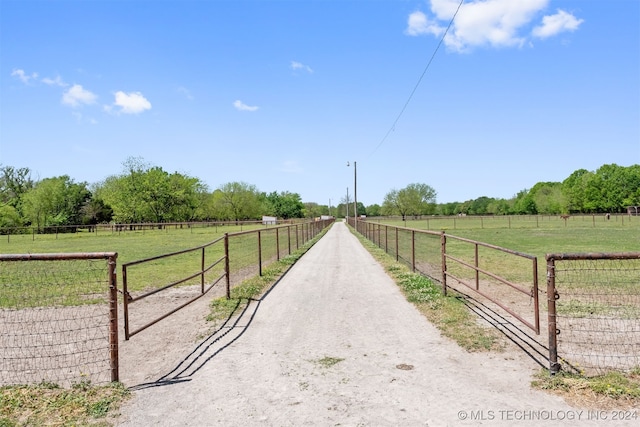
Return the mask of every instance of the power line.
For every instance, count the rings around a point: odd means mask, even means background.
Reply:
[[[382,139],[379,144],[375,147],[370,156],[374,154],[377,149],[385,142],[391,132],[395,130],[395,127],[401,117],[405,111],[409,103],[414,95],[422,80],[434,59],[436,54],[443,42],[455,19],[464,1],[465,0],[461,0],[443,35],[440,40],[429,60],[416,84],[410,94],[404,105],[391,126]]]

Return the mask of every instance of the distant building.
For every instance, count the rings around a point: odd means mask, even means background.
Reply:
[[[277,223],[277,217],[268,216],[264,216],[263,215],[262,220],[263,225],[276,225]]]

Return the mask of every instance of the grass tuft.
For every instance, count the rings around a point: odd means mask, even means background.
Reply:
[[[329,368],[345,360],[344,358],[339,358],[326,356],[322,358],[314,361],[316,363],[324,368]]]
[[[129,397],[130,393],[121,383],[113,383],[103,386],[93,386],[88,380],[74,385],[69,389],[62,388],[54,384],[46,383],[28,386],[24,385],[0,387],[0,427],[47,425],[109,425],[106,419],[107,415],[116,411],[125,400]]]
[[[541,370],[532,382],[532,386],[539,389],[554,392],[581,406],[605,408],[636,407],[640,406],[640,368],[636,368],[627,375],[616,371],[612,371],[605,374],[591,377],[563,371],[552,376],[546,369]]]

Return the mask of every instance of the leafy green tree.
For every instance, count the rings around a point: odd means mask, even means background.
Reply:
[[[566,202],[566,210],[570,213],[582,213],[587,212],[586,203],[586,195],[588,183],[594,174],[584,169],[578,169],[562,182],[562,190],[565,196]]]
[[[376,217],[381,216],[381,206],[377,204],[372,204],[374,205],[367,206],[366,209],[366,215],[369,217]]]
[[[425,184],[413,183],[400,190],[392,190],[386,194],[382,208],[383,214],[387,215],[400,214],[405,221],[407,214],[416,217],[422,215],[431,214],[435,212],[436,192],[433,188]]]
[[[3,209],[3,214],[1,214],[5,219],[0,219],[0,223],[20,225],[22,222],[22,200],[25,193],[34,187],[34,182],[31,177],[31,172],[29,168],[17,168],[10,166],[0,166],[0,206],[5,205],[12,207],[14,209]],[[17,213],[18,218],[14,217]]]
[[[537,214],[559,214],[568,212],[566,199],[562,189],[562,183],[556,182],[538,182],[529,192],[529,197],[534,201]]]
[[[113,209],[113,217],[116,222],[124,223],[182,221],[190,221],[200,217],[205,217],[203,207],[206,202],[205,194],[207,190],[206,186],[198,179],[178,173],[169,174],[160,167],[151,167],[139,158],[129,158],[124,164],[124,170],[122,174],[108,177],[96,190],[96,195]]]
[[[106,205],[102,199],[92,198],[85,202],[81,209],[81,224],[93,224],[106,223],[110,222],[113,216],[113,211],[110,206]]]
[[[25,217],[41,231],[45,226],[75,225],[80,223],[82,219],[82,207],[91,196],[86,183],[75,183],[68,175],[58,177],[47,178],[40,181],[30,190],[23,195],[23,208]]]
[[[304,205],[299,194],[287,192],[286,191],[278,193],[274,191],[275,192],[270,193],[265,196],[265,202],[266,214],[275,216],[282,219],[299,218],[304,217],[303,208],[304,210]]]
[[[383,204],[381,208],[382,213],[386,216],[390,216],[398,214],[401,215],[403,220],[405,219],[407,207],[400,204],[399,197],[399,190],[395,189],[391,189],[386,195],[385,193]]]
[[[631,205],[634,200],[640,186],[640,179],[638,176],[638,171],[639,165],[628,167],[624,167],[614,164],[607,164],[600,167],[595,173],[592,180],[588,184],[588,189],[587,193],[590,198],[588,202],[593,211],[598,212],[622,212],[626,211],[626,206]]]
[[[513,209],[515,214],[538,214],[537,209],[534,198],[528,189],[526,189],[519,192],[516,196],[514,205]]]
[[[494,215],[505,215],[510,213],[511,208],[508,201],[504,199],[493,199],[493,201],[487,205],[487,213]]]
[[[448,216],[455,215],[457,207],[458,207],[459,203],[457,202],[448,202],[450,203],[439,204],[437,208],[437,212],[438,214]]]
[[[234,221],[253,219],[259,219],[261,215],[260,193],[255,186],[242,182],[231,182],[220,186],[214,194],[214,200],[215,210],[218,218],[236,220]]]
[[[16,208],[8,204],[0,203],[0,229],[10,227],[18,227],[22,225],[22,219],[19,213]]]
[[[494,199],[484,196],[482,196],[472,201],[469,205],[468,212],[466,213],[473,215],[486,215],[488,212],[488,207]]]

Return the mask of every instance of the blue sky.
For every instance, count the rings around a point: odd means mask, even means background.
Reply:
[[[412,183],[425,183],[436,189],[438,203],[462,201],[483,196],[509,198],[541,181],[561,181],[578,169],[594,170],[608,162],[624,166],[640,163],[640,2],[636,0],[504,0],[464,1],[445,37],[445,31],[458,6],[459,0],[227,1],[64,1],[0,0],[0,164],[32,169],[35,179],[66,175],[92,184],[121,171],[127,157],[141,157],[151,165],[201,178],[212,190],[233,180],[250,183],[262,191],[299,192],[303,201],[334,205],[344,198],[348,187],[352,198],[356,161],[358,202],[382,204],[385,193]]]

